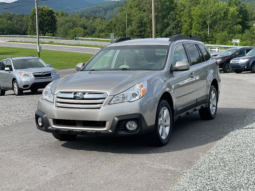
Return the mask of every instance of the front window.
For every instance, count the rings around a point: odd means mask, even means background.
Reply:
[[[36,68],[38,68],[47,67],[47,66],[41,59],[37,58],[29,58],[27,59],[23,59],[13,60],[13,63],[14,67],[16,70],[21,69]]]
[[[231,49],[227,50],[223,52],[218,55],[219,56],[223,57],[224,56],[229,56],[233,54],[237,49]]]
[[[246,54],[246,56],[255,56],[255,49],[252,49],[251,51]]]
[[[111,47],[105,48],[96,55],[86,66],[83,70],[85,71],[96,70],[160,70],[164,69],[168,53],[169,46],[155,45],[141,46],[137,45],[135,46],[127,46]]]

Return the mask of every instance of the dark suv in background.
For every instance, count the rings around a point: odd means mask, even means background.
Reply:
[[[238,57],[242,57],[246,55],[249,51],[250,51],[255,47],[241,47],[239,48],[232,48],[225,51],[221,53],[216,56],[214,56],[214,60],[215,58],[217,62],[218,62],[220,70],[222,70],[226,73],[232,72],[232,68],[230,64],[230,61],[234,58]]]

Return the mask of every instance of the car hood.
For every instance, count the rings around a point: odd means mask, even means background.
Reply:
[[[54,69],[49,67],[46,67],[42,68],[34,68],[22,69],[16,70],[19,72],[29,72],[33,73],[38,72],[47,72],[55,70]]]
[[[137,84],[147,80],[153,75],[156,75],[160,71],[81,71],[74,74],[69,75],[59,79],[54,82],[51,89],[54,95],[55,94],[60,91],[65,92],[78,92],[82,91],[91,92],[99,92],[97,93],[105,92],[109,95],[115,95],[124,91],[132,87]]]
[[[230,57],[231,56],[216,56],[212,58],[216,59],[220,59],[224,60]]]
[[[255,57],[253,56],[245,56],[241,57],[238,57],[231,60],[234,60],[246,59],[250,59]]]

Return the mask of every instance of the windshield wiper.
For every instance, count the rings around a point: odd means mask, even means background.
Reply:
[[[131,70],[128,68],[123,68],[120,70]]]

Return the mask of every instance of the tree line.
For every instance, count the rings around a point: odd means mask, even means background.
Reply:
[[[222,44],[232,44],[231,39],[236,38],[241,40],[241,45],[255,46],[255,4],[252,0],[244,3],[239,0],[229,0],[225,1],[211,0],[156,0],[156,37],[169,37],[175,34],[197,34],[205,43]],[[112,19],[108,20],[103,16],[74,14],[68,14],[63,11],[55,11],[44,6],[39,7],[39,13],[40,33],[48,35],[52,35],[61,37],[72,38],[76,36],[83,37],[109,38],[110,33],[115,33],[115,37],[127,36],[136,36],[151,37],[152,31],[152,27],[151,0],[131,0],[124,2],[124,6],[117,8],[119,14],[112,14]],[[30,15],[18,15],[7,13],[0,15],[0,34],[35,34],[35,13],[33,9]]]

